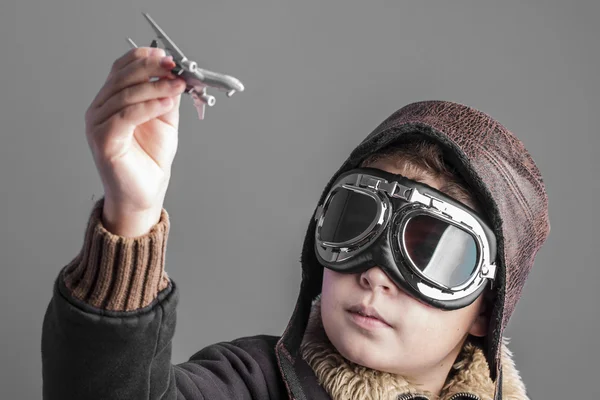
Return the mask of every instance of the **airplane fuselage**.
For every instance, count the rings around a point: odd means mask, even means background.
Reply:
[[[197,68],[197,72],[192,72],[185,69],[180,76],[187,80],[189,84],[193,85],[213,87],[227,92],[236,91],[240,92],[244,90],[243,84],[237,79],[231,76],[222,74],[199,68]]]

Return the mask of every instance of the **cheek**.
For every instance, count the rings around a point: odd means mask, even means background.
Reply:
[[[325,268],[323,276],[323,281],[321,295],[321,313],[325,319],[329,319],[330,311],[336,306],[338,295],[336,294],[339,289],[338,287],[339,285],[334,272],[333,273]]]
[[[333,325],[343,323],[343,317],[345,312],[345,308],[348,304],[351,293],[356,293],[357,289],[354,274],[343,274],[333,271],[324,269],[323,282],[321,294],[321,312],[325,324],[329,323],[327,328],[333,328]]]
[[[461,309],[452,311],[432,310],[428,310],[427,314],[428,318],[425,320],[426,326],[420,328],[423,333],[431,339],[437,340],[439,344],[445,347],[453,347],[461,341],[465,337],[469,330],[473,320],[472,313],[467,309]]]
[[[353,274],[343,274],[326,269],[324,268],[322,290],[322,300],[326,299],[329,301],[338,301],[344,293],[348,293],[352,290],[353,278]]]
[[[335,289],[335,280],[331,273],[328,269],[324,269],[323,273],[322,290],[322,297],[326,297],[331,291]]]
[[[450,311],[441,310],[422,303],[413,298],[403,298],[399,306],[398,323],[398,338],[408,348],[418,348],[437,353],[444,354],[458,344],[468,332],[474,317],[473,312],[469,308]]]
[[[323,281],[320,304],[322,320],[323,325],[330,339],[335,343],[336,341],[335,332],[341,331],[339,330],[337,318],[338,313],[337,310],[341,307],[340,302],[340,294],[343,290],[342,285],[343,281],[337,278],[341,278],[338,273],[325,269],[323,276]]]

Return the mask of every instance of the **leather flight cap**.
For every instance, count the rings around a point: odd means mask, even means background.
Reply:
[[[485,352],[490,368],[491,378],[499,384],[501,342],[504,330],[519,298],[537,253],[545,241],[550,231],[547,196],[541,174],[533,160],[521,141],[505,127],[488,115],[471,107],[448,101],[423,101],[410,104],[393,113],[368,135],[353,151],[323,190],[319,203],[322,203],[331,186],[340,174],[356,167],[368,156],[394,142],[400,142],[424,136],[442,146],[445,160],[455,168],[471,189],[472,195],[482,207],[482,211],[497,238],[497,274],[494,286],[495,299],[485,343]],[[323,267],[317,261],[314,249],[315,220],[311,218],[302,252],[303,283],[299,299],[315,298],[321,291]]]

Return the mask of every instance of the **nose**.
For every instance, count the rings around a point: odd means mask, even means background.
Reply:
[[[366,271],[362,272],[359,276],[360,285],[366,289],[376,290],[380,290],[385,293],[390,294],[395,293],[397,290],[396,285],[394,284],[380,267],[372,267]]]

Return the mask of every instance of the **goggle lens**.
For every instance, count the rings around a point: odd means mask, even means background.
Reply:
[[[377,217],[378,207],[376,201],[369,196],[346,189],[340,188],[333,193],[324,213],[323,224],[320,231],[320,240],[333,243],[342,243],[356,238],[369,229],[370,226]]]
[[[440,284],[451,288],[465,284],[474,273],[477,266],[478,256],[477,245],[474,238],[467,232],[447,222],[429,215],[417,215],[409,219],[404,228],[402,238],[406,252],[414,265],[428,278]]]

